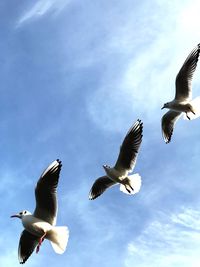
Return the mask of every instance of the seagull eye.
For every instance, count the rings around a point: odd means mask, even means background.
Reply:
[[[28,212],[24,211],[24,215],[25,214]]]

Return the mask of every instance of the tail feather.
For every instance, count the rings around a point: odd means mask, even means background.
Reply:
[[[195,114],[191,113],[193,112],[188,112],[187,114],[190,119],[191,120],[195,119],[199,117],[200,117],[200,96],[198,97],[197,97],[190,102],[190,104],[191,104]],[[184,119],[185,119],[189,120],[188,119],[185,113],[184,115]]]
[[[124,193],[133,195],[134,194],[138,193],[140,190],[142,181],[141,180],[141,176],[138,174],[134,174],[132,175],[131,175],[126,178],[127,180],[127,184],[130,184],[133,189],[133,190],[128,186],[129,191],[130,189],[130,194],[126,189],[126,188],[122,183],[120,186],[120,191],[122,191]]]
[[[50,241],[53,248],[56,253],[60,254],[64,253],[65,250],[67,245],[69,236],[69,232],[68,227],[64,226],[55,226],[57,227],[53,227],[53,228],[50,232],[48,236],[48,238]]]

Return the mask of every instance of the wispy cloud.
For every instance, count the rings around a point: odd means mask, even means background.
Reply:
[[[182,208],[181,212],[177,214],[173,214],[169,217],[163,214],[159,214],[159,219],[153,221],[147,226],[136,240],[128,244],[127,254],[127,258],[125,261],[125,267],[136,265],[139,267],[145,266],[176,267],[180,266],[185,267],[190,266],[195,267],[199,266],[200,257],[199,255],[200,233],[200,213],[198,210],[189,208]]]
[[[120,231],[122,228],[113,210],[108,208],[108,205],[102,204],[102,199],[100,203],[96,202],[89,201],[87,197],[89,189],[87,183],[80,183],[74,190],[72,189],[66,194],[62,198],[60,202],[60,206],[66,207],[60,210],[60,216],[64,217],[67,209],[69,216],[67,223],[70,229],[70,233],[71,237],[70,241],[71,247],[76,246],[76,251],[68,251],[68,258],[69,262],[73,262],[77,266],[82,266],[78,258],[82,258],[82,262],[86,265],[91,264],[102,261],[103,256],[104,266],[110,266],[113,264],[116,266],[121,266],[118,261],[113,254],[117,253],[113,249],[117,247],[117,242],[114,244],[112,244],[112,250],[108,250],[110,245],[114,240],[122,239],[122,231]],[[73,235],[74,230],[78,228],[80,235],[84,235],[85,238],[79,238],[77,243],[77,236]],[[76,255],[80,255],[77,259]],[[106,250],[109,253],[105,253]],[[97,249],[98,253],[95,252]]]
[[[31,19],[34,19],[39,18],[46,14],[47,12],[52,11],[56,13],[57,14],[68,4],[72,0],[44,0],[46,1],[41,0],[39,1],[37,1],[30,9],[25,11],[24,13],[19,19],[17,23],[17,26],[20,26],[25,22]]]
[[[92,95],[89,100],[88,109],[92,119],[97,125],[105,130],[112,130],[116,131],[124,118],[130,121],[130,116],[127,116],[126,111],[127,107],[132,117],[135,114],[151,121],[156,120],[162,116],[160,108],[163,103],[173,98],[175,94],[175,77],[186,57],[193,48],[199,41],[200,37],[196,28],[200,21],[199,17],[194,12],[194,17],[191,22],[191,27],[185,28],[181,21],[187,21],[194,9],[198,10],[199,4],[196,0],[192,2],[183,4],[163,5],[164,9],[158,4],[154,4],[155,12],[145,18],[145,15],[139,17],[135,15],[134,20],[131,16],[123,25],[123,29],[118,25],[112,28],[112,33],[109,34],[110,38],[105,39],[105,46],[112,51],[113,55],[106,63],[105,73],[102,76],[102,83]],[[168,12],[167,18],[163,13]],[[116,64],[121,65],[116,69]],[[136,25],[139,27],[134,31]],[[190,39],[185,37],[190,35]],[[146,9],[142,12],[145,14]],[[195,75],[194,80],[196,79],[197,75]],[[163,99],[163,91],[165,93]],[[141,34],[143,37],[141,41]],[[117,64],[116,56],[118,60]],[[115,74],[113,72],[114,68]]]

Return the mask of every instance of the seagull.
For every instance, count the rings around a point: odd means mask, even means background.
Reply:
[[[120,190],[125,193],[130,194],[134,194],[140,191],[141,183],[141,178],[139,174],[127,175],[134,170],[136,162],[138,153],[142,140],[143,123],[139,119],[134,124],[129,130],[120,148],[120,152],[118,158],[114,167],[111,167],[107,165],[103,165],[106,175],[99,178],[95,181],[89,193],[89,199],[92,200],[99,196],[108,188],[115,185],[120,184]]]
[[[45,238],[50,241],[55,252],[60,254],[64,253],[67,245],[69,234],[68,228],[65,226],[55,226],[56,222],[57,212],[57,188],[59,177],[60,172],[62,165],[60,160],[55,160],[48,166],[42,174],[38,181],[35,189],[36,207],[34,213],[32,214],[28,211],[24,210],[10,217],[14,218],[15,217],[21,219],[23,225],[25,229],[22,231],[19,243],[18,250],[18,256],[20,264],[25,263],[35,249],[36,247],[36,253],[38,253],[41,245]]]
[[[198,44],[191,52],[186,59],[178,73],[176,77],[176,81],[175,83],[176,87],[176,91],[174,100],[170,102],[165,103],[161,109],[168,108],[169,110],[162,118],[162,132],[165,143],[170,143],[175,123],[179,119],[182,114],[185,114],[185,116],[188,120],[196,118],[200,116],[200,96],[192,100],[192,85],[191,85],[194,72],[195,72],[200,51],[200,44]]]

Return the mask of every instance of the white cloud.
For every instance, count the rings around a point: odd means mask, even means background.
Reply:
[[[200,213],[198,210],[184,207],[180,213],[169,216],[162,214],[159,215],[159,220],[153,220],[134,241],[128,244],[125,266],[127,267],[135,265],[139,267],[146,266],[153,267],[157,266],[162,267],[186,267],[190,266],[195,267],[199,266],[200,257],[199,253],[200,235]]]
[[[42,0],[38,1],[28,10],[20,17],[17,23],[17,26],[19,26],[23,24],[25,22],[31,19],[35,19],[41,17],[50,11],[54,11],[57,15],[68,3],[69,5],[70,0]]]

